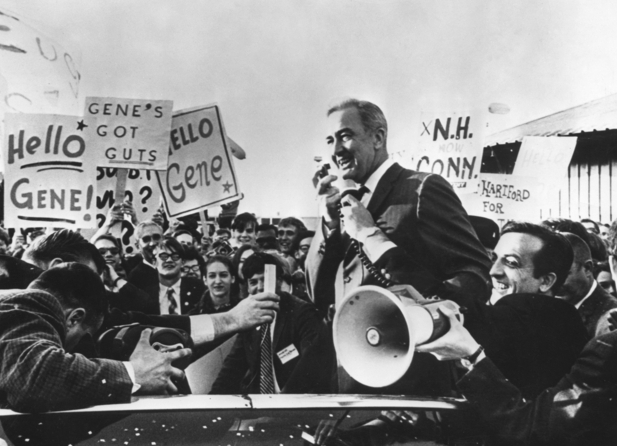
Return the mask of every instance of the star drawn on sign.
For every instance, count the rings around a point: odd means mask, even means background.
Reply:
[[[89,126],[83,122],[85,121],[82,120],[77,122],[77,130],[81,131],[85,128]]]
[[[230,193],[230,190],[232,186],[232,184],[231,184],[227,181],[226,183],[222,185],[224,189],[224,193]]]

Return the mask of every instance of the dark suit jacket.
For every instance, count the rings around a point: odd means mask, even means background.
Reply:
[[[274,370],[277,382],[282,393],[296,393],[295,389],[286,387],[287,382],[298,382],[297,374],[306,375],[306,379],[310,380],[311,370],[298,370],[296,366],[303,354],[314,342],[323,326],[316,310],[313,305],[286,293],[281,293],[280,309],[277,313],[272,345]],[[226,358],[219,374],[212,387],[211,394],[240,394],[259,393],[260,354],[261,326],[239,334],[230,353]],[[283,364],[277,354],[282,350],[293,345],[300,355]],[[322,364],[311,364],[315,368],[322,367]]]
[[[481,329],[468,330],[476,340],[485,347],[486,353],[512,383],[520,389],[524,398],[534,398],[546,388],[556,385],[559,381],[570,369],[589,339],[585,328],[575,308],[566,301],[550,296],[529,294],[512,294],[502,298],[494,306],[485,306],[484,325]]]
[[[481,361],[458,382],[458,388],[479,412],[484,424],[499,444],[526,445],[614,445],[617,438],[617,332],[612,332],[595,338],[587,344],[568,374],[555,386],[546,390],[533,400],[525,401],[516,387],[510,383],[488,358]]]
[[[438,294],[445,298],[453,298],[452,292],[444,293],[444,281],[453,279],[467,282],[466,290],[470,303],[455,299],[466,307],[482,304],[489,298],[488,288],[490,261],[485,250],[480,243],[458,198],[449,183],[439,175],[410,171],[395,163],[385,173],[376,186],[367,208],[376,224],[397,247],[389,250],[374,263],[378,270],[384,269],[396,283],[412,284],[424,296]],[[318,228],[307,257],[306,266],[308,289],[320,313],[325,315],[329,306],[335,301],[335,282],[339,265],[343,263],[343,296],[360,285],[379,285],[360,260],[348,237],[336,230],[325,240],[323,230]],[[418,354],[401,385],[380,389],[380,393],[403,393],[421,395],[444,395],[450,385],[445,382],[450,375],[448,365],[438,362],[430,354]],[[375,391],[352,381],[343,370],[339,369],[338,387],[333,385],[332,391],[359,393],[371,393]]]
[[[47,292],[36,290],[11,291],[0,297],[0,404],[22,412],[42,412],[53,410],[72,409],[92,405],[130,402],[132,382],[122,362],[102,359],[89,359],[79,354],[69,354],[64,351],[63,346],[66,334],[65,317],[57,299]]]
[[[607,292],[598,284],[593,292],[583,303],[578,309],[580,315],[590,336],[593,337],[610,332],[607,317],[603,317],[610,310],[617,307],[617,299]]]
[[[410,171],[394,163],[386,172],[379,182],[367,207],[377,225],[399,249],[392,249],[386,253],[375,263],[378,269],[386,269],[396,282],[411,284],[422,293],[433,293],[435,284],[466,274],[476,277],[481,289],[476,294],[476,298],[485,302],[488,298],[488,289],[490,262],[485,250],[480,243],[459,200],[449,183],[439,175]],[[325,240],[322,229],[318,228],[307,258],[306,265],[309,292],[320,312],[324,314],[330,304],[334,303],[334,284],[339,264],[344,261],[344,295],[360,285],[377,284],[362,264],[353,248],[337,229]]]
[[[142,262],[132,270],[128,277],[128,282],[147,293],[149,297],[148,314],[160,314],[159,297],[159,293],[160,289],[158,273],[155,269],[147,265]],[[205,285],[198,279],[187,277],[181,279],[180,299],[181,303],[180,310],[181,314],[188,314],[199,302],[206,289]]]

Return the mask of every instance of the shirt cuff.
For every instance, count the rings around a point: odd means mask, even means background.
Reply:
[[[127,361],[123,362],[123,366],[124,365],[131,380],[133,385],[132,387],[131,394],[134,394],[140,389],[141,385],[136,382],[135,372],[133,367],[131,363]]]
[[[215,337],[214,323],[213,325],[212,317],[208,314],[198,315],[190,316],[191,324],[191,336],[195,344],[200,344],[213,341]]]
[[[358,234],[358,241],[363,244],[363,249],[371,262],[374,263],[387,251],[397,246],[377,227],[372,228],[368,228],[361,230]]]

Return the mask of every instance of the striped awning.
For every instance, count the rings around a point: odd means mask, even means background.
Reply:
[[[566,136],[579,133],[617,129],[617,94],[613,94],[545,117],[487,136],[484,143],[485,147],[522,141],[524,136]]]

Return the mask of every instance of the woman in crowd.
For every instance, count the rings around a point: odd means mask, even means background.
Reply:
[[[238,289],[235,285],[238,279],[232,261],[229,257],[221,256],[212,256],[206,261],[205,270],[205,278],[207,289],[193,314],[209,314],[227,311],[238,303]]]

